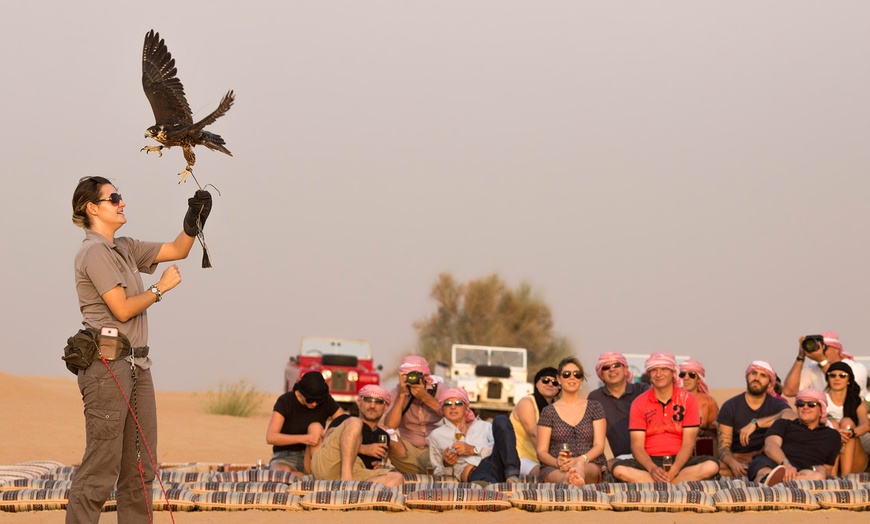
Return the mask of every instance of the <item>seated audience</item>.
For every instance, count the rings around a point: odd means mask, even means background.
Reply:
[[[584,372],[579,360],[574,357],[567,357],[558,364],[559,380],[562,392],[560,398],[543,410],[538,423],[538,433],[537,454],[541,464],[540,474],[545,482],[560,483],[568,483],[577,486],[599,482],[602,475],[602,469],[606,464],[604,453],[606,434],[606,423],[603,407],[596,401],[582,398],[579,393],[585,378]]]
[[[280,396],[274,406],[273,411],[267,430],[266,441],[273,446],[273,456],[269,465],[269,469],[311,473],[311,457],[322,443],[327,420],[344,412],[330,395],[328,386],[320,372],[307,372],[300,378],[290,391]]]
[[[799,351],[796,360],[785,379],[783,387],[783,394],[792,398],[800,390],[812,388],[823,392],[826,386],[826,373],[829,366],[836,362],[842,361],[848,364],[851,368],[855,377],[855,382],[859,385],[861,398],[867,398],[867,386],[868,372],[864,365],[856,362],[851,354],[844,351],[837,332],[826,332],[821,334],[822,340],[818,341],[804,337],[799,338]]]
[[[400,485],[405,481],[402,474],[384,467],[385,461],[390,453],[405,454],[405,448],[398,438],[392,436],[378,425],[391,398],[390,394],[384,389],[375,385],[367,385],[359,390],[356,401],[359,409],[359,417],[352,417],[346,414],[336,418],[328,429],[322,446],[312,456],[312,472],[316,480],[351,480],[376,482],[390,487]]]
[[[745,477],[750,460],[762,450],[767,432],[771,425],[780,418],[793,419],[797,417],[786,401],[775,396],[774,388],[776,373],[770,364],[764,361],[752,361],[745,371],[746,391],[726,401],[722,406],[717,418],[718,426],[718,451],[721,462],[720,474],[726,476]]]
[[[539,465],[536,448],[537,442],[537,424],[541,410],[552,403],[559,393],[560,389],[556,376],[558,372],[554,367],[545,367],[536,374],[534,380],[534,393],[520,399],[516,404],[510,416],[510,420],[513,426],[517,442],[517,450],[520,461],[520,475],[538,475]]]
[[[675,357],[671,353],[659,352],[652,354],[644,363],[653,387],[632,402],[629,424],[633,459],[617,460],[613,466],[613,474],[616,479],[626,482],[669,482],[673,483],[710,479],[719,473],[719,461],[713,456],[692,456],[700,422],[700,414],[696,397],[681,389]]]
[[[830,365],[826,374],[828,386],[826,390],[827,418],[832,428],[838,430],[841,436],[842,445],[839,457],[839,475],[863,472],[867,465],[867,456],[862,445],[862,440],[866,439],[870,428],[870,420],[867,415],[867,410],[860,396],[859,388],[855,381],[855,377],[850,366],[842,361]]]
[[[626,359],[622,354],[614,352],[600,354],[595,369],[598,377],[604,385],[588,394],[588,399],[598,401],[603,407],[606,419],[606,437],[612,453],[615,458],[631,458],[631,445],[628,425],[631,406],[632,402],[650,387],[648,383],[640,382],[634,382],[634,378]]]
[[[748,470],[748,476],[751,480],[772,486],[784,481],[799,480],[823,480],[831,475],[841,447],[840,434],[835,430],[826,426],[826,398],[823,392],[813,389],[807,389],[799,392],[796,399],[797,419],[793,420],[780,419],[775,422],[768,431],[762,453],[755,456],[750,463]]]
[[[399,375],[399,385],[392,392],[393,403],[389,407],[383,423],[386,428],[399,430],[407,453],[401,457],[397,455],[392,457],[392,464],[398,471],[408,474],[425,474],[430,466],[427,438],[442,419],[439,402],[437,401],[440,378],[431,375],[428,363],[424,357],[412,355],[404,358],[398,369]]]
[[[477,418],[470,408],[468,395],[463,389],[453,388],[443,392],[440,398],[441,410],[444,415],[443,423],[429,434],[428,441],[430,462],[434,467],[434,475],[441,475],[448,472],[461,482],[500,483],[506,482],[516,483],[520,465],[513,428],[507,416],[500,415],[494,418],[492,423]]]
[[[701,420],[700,426],[701,434],[706,430],[715,433],[715,424],[719,409],[718,405],[713,397],[709,395],[709,389],[705,381],[705,370],[702,364],[696,360],[689,359],[679,365],[679,377],[683,382],[682,389],[692,394],[698,401]]]

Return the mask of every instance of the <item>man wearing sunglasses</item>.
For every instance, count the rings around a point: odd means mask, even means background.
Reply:
[[[839,433],[826,425],[826,413],[827,405],[825,393],[814,389],[804,389],[797,394],[795,404],[797,412],[797,420],[777,420],[768,431],[765,440],[763,451],[752,459],[748,469],[748,476],[751,480],[773,486],[783,481],[800,480],[823,480],[832,474],[833,468],[841,447],[841,438]]]
[[[386,407],[392,400],[390,393],[376,385],[367,385],[359,390],[356,400],[359,410],[359,418],[344,414],[334,419],[327,430],[323,444],[312,456],[312,472],[316,480],[351,480],[376,482],[391,487],[403,484],[404,478],[401,473],[385,468],[386,459],[390,456],[404,456],[405,448],[395,431],[388,431],[378,425],[385,412]]]
[[[825,374],[830,364],[841,361],[847,363],[852,369],[860,389],[861,399],[867,399],[867,383],[868,371],[864,365],[855,361],[853,355],[845,351],[836,332],[824,332],[819,335],[811,335],[800,337],[798,355],[783,384],[783,394],[792,398],[800,390],[812,388],[823,392],[827,385]]]
[[[694,396],[681,389],[675,357],[671,353],[658,352],[652,354],[644,363],[651,380],[652,388],[637,398],[632,404],[629,421],[632,454],[633,458],[616,461],[613,466],[613,477],[624,482],[666,482],[675,483],[710,479],[719,472],[719,461],[713,456],[692,456],[700,422],[700,415],[697,401]]]
[[[598,401],[603,407],[606,418],[606,435],[613,457],[623,459],[631,458],[631,446],[628,422],[631,405],[636,398],[649,389],[650,385],[642,382],[635,382],[633,374],[628,366],[627,359],[620,353],[608,352],[600,355],[595,367],[598,378],[603,382],[603,386],[589,393],[588,399]]]
[[[786,401],[774,394],[776,373],[771,365],[766,361],[752,361],[745,371],[746,391],[728,400],[723,404],[718,416],[718,451],[721,462],[720,475],[741,477],[746,476],[748,466],[752,458],[761,452],[768,430],[775,421],[781,418],[794,419],[796,415]]]
[[[464,389],[452,388],[443,392],[440,398],[444,418],[443,423],[430,434],[428,439],[430,459],[435,475],[451,474],[460,482],[476,482],[485,484],[507,482],[516,483],[519,473],[520,463],[516,447],[516,439],[513,428],[508,418],[502,415],[496,416],[491,423],[477,418],[469,406],[469,398]]]

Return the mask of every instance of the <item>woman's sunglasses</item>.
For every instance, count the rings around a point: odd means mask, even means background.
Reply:
[[[571,378],[572,374],[574,378],[578,379],[582,379],[583,377],[583,372],[579,370],[570,371],[566,370],[561,372],[561,377],[565,379]]]
[[[320,403],[320,401],[318,400],[313,400],[303,396],[303,399],[305,404],[314,404],[316,405]]]
[[[811,408],[815,408],[821,404],[817,401],[808,401],[798,400],[795,402],[795,406],[799,408],[806,406]]]
[[[686,378],[686,376],[687,376],[692,379],[696,379],[698,375],[697,374],[696,372],[680,372],[679,375],[680,378]]]
[[[832,378],[836,378],[843,379],[848,378],[849,375],[845,372],[837,372],[833,371],[831,372],[827,372],[827,377]]]
[[[545,385],[556,384],[557,382],[556,378],[552,377],[542,377],[539,381]]]
[[[118,206],[123,199],[121,194],[117,193],[113,193],[109,195],[109,198],[101,199],[94,202],[95,203],[104,202],[102,201],[107,201],[111,202],[113,206]]]
[[[465,405],[465,401],[463,400],[448,400],[444,402],[443,401],[443,406],[446,407],[453,407],[451,406],[461,407]]]
[[[381,405],[385,404],[385,400],[380,398],[370,397],[364,397],[363,396],[362,401],[366,403],[372,403],[376,404]]]
[[[605,372],[610,370],[613,369],[617,369],[622,367],[622,363],[618,362],[609,365],[606,365],[601,367],[601,371]]]

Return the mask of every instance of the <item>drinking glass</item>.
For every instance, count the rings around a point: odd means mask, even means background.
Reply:
[[[385,434],[377,434],[378,443],[388,445],[389,443],[389,436]],[[382,468],[385,468],[387,465],[388,454],[380,460],[380,464]]]
[[[669,472],[673,464],[673,456],[664,456],[662,462],[662,468],[667,472]]]

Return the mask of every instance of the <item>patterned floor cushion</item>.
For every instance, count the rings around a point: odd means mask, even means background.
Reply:
[[[777,487],[793,488],[806,490],[815,493],[829,491],[849,491],[863,488],[863,484],[856,481],[839,478],[834,478],[823,480],[801,480],[787,481],[780,483]]]
[[[690,481],[678,483],[675,486],[678,491],[698,491],[712,495],[723,489],[747,487],[757,487],[758,484],[748,482],[744,480],[724,479],[718,480]]]
[[[544,490],[574,490],[579,491],[580,489],[566,484],[550,483],[530,483],[518,482],[516,483],[497,483],[488,485],[485,489],[502,493],[509,495],[519,491],[543,489]]]
[[[26,478],[28,479],[17,479],[9,482],[5,485],[0,487],[0,491],[7,491],[27,489],[70,489],[72,482],[71,480],[65,480],[43,479],[42,478],[34,479]]]
[[[314,480],[299,473],[283,471],[258,469],[244,470],[214,473],[210,480],[217,482],[278,482],[286,484],[302,480]]]
[[[866,472],[862,473],[854,473],[842,476],[842,478],[846,480],[850,480],[859,482],[863,484],[870,483],[870,472]]]
[[[611,508],[608,495],[601,491],[573,489],[547,488],[538,488],[515,491],[509,498],[512,506],[529,512],[565,511],[610,510]]]
[[[0,492],[0,511],[9,512],[39,511],[54,510],[61,510],[66,508],[69,490],[67,489],[55,489],[51,490],[41,489],[24,489],[20,490]]]
[[[289,485],[288,484],[273,482],[198,482],[187,485],[188,490],[195,493],[220,492],[235,492],[258,493],[264,492],[279,493],[286,493]]]
[[[209,472],[187,472],[181,471],[159,470],[160,478],[163,482],[172,482],[182,484],[190,484],[198,482],[203,482],[212,481],[213,477],[213,473]]]
[[[403,511],[407,509],[404,495],[391,491],[385,490],[383,491],[330,491],[309,493],[302,497],[300,504],[304,509],[311,510],[317,509],[334,510],[365,510],[388,511]]]
[[[590,484],[583,487],[586,489],[605,492],[610,495],[617,493],[628,491],[677,491],[677,487],[673,484],[666,482],[633,483],[612,482],[614,483],[604,483]]]
[[[437,476],[425,474],[403,474],[405,484],[423,483],[444,482],[458,482],[458,479],[452,475],[439,475]]]
[[[53,468],[44,475],[43,474],[43,478],[50,479],[58,479],[63,480],[72,478],[79,466],[59,466],[54,468]]]
[[[170,509],[173,511],[192,511],[196,509],[197,494],[183,488],[167,488],[165,492],[159,488],[154,488],[152,495],[152,505],[154,511],[166,511]]]
[[[220,510],[244,510],[251,509],[274,510],[303,510],[299,503],[301,499],[298,495],[287,493],[251,493],[229,492],[210,492],[197,495],[196,502],[196,509],[209,511]]]
[[[870,490],[866,489],[860,489],[856,490],[823,492],[814,494],[820,506],[824,509],[846,509],[856,511],[865,511],[870,510]]]
[[[401,493],[406,495],[415,491],[429,489],[459,489],[480,490],[485,489],[478,484],[462,482],[444,482],[432,481],[430,482],[425,482],[406,484],[390,488],[393,492]]]
[[[290,483],[287,488],[287,492],[301,496],[308,493],[334,491],[375,491],[390,490],[385,485],[378,483],[367,481],[329,481],[306,480]]]
[[[610,505],[614,511],[629,511],[636,510],[646,512],[675,512],[692,511],[701,513],[706,512],[716,512],[716,507],[713,497],[700,491],[625,491],[610,495]]]
[[[408,508],[438,511],[457,510],[499,511],[511,508],[511,503],[505,495],[492,491],[483,490],[440,488],[442,489],[427,489],[415,491],[405,496],[405,502]]]
[[[775,488],[763,487],[733,488],[720,491],[713,495],[716,506],[719,510],[736,512],[737,511],[758,511],[792,509],[813,510],[818,509],[819,505],[814,495],[808,491],[791,488],[783,488],[776,486]]]

